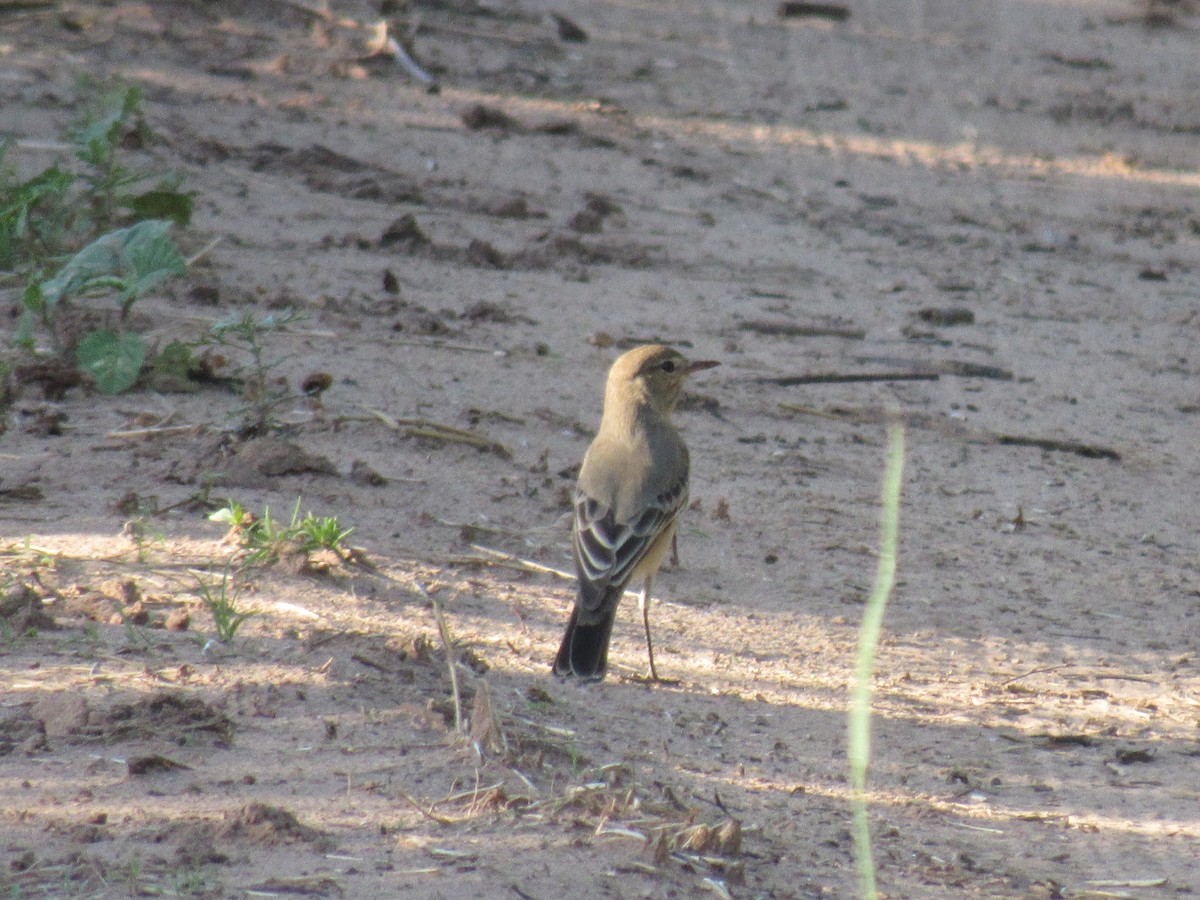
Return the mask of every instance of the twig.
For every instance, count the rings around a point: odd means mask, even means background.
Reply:
[[[1095,673],[1091,677],[1098,680],[1122,680],[1150,684],[1160,684],[1160,679],[1150,677],[1124,673]]]
[[[66,152],[75,149],[75,145],[57,141],[49,141],[30,139],[23,139],[15,142],[15,146],[20,150],[54,152]],[[38,5],[52,6],[57,4],[57,0],[48,0],[43,4],[39,3]]]
[[[220,244],[222,240],[222,236],[218,235],[195,254],[186,259],[187,266],[190,267],[207,255]]]
[[[522,537],[524,532],[497,526],[493,526],[476,523],[466,522],[456,522],[435,517],[431,517],[432,521],[440,525],[460,529],[470,529],[476,531],[502,535],[510,537]]]
[[[421,595],[431,603],[446,657],[448,671],[451,683],[455,716],[455,731],[460,735],[464,733],[461,694],[456,668],[456,659],[449,631],[440,601],[432,597],[419,581],[414,580],[413,584]]]
[[[565,580],[575,581],[576,576],[566,571],[554,568],[495,549],[473,543],[468,545],[473,549],[509,563],[521,570],[554,575]]]
[[[438,84],[435,78],[424,70],[407,52],[395,38],[389,35],[386,41],[386,48],[397,62],[413,77],[424,84],[431,93],[436,92],[438,88]]]
[[[411,339],[390,339],[390,343],[396,345],[420,347],[431,349],[438,349],[477,353],[503,357],[508,355],[508,351],[446,341],[438,339],[423,341]]]
[[[1087,458],[1120,461],[1122,457],[1118,451],[1109,447],[1081,442],[1075,440],[1032,437],[999,433],[984,429],[970,427],[961,422],[949,420],[946,416],[909,411],[905,415],[905,423],[911,427],[933,428],[970,442],[991,443],[1008,446],[1030,447],[1047,451],[1072,453]],[[860,424],[865,424],[882,420],[886,415],[877,407],[864,406],[821,409],[797,404],[779,403],[779,407],[789,411]]]
[[[576,732],[571,729],[547,725],[519,715],[513,714],[510,716],[514,721],[518,721],[543,731],[557,737],[572,738],[576,736]],[[523,776],[519,776],[524,780],[529,781]]]
[[[829,336],[857,340],[865,339],[866,333],[864,329],[842,328],[827,326],[812,326],[781,322],[776,322],[761,320],[750,320],[739,324],[739,330],[768,335],[783,336],[812,337]]]
[[[405,434],[410,437],[431,439],[451,443],[458,443],[491,451],[506,459],[512,459],[512,452],[496,441],[459,429],[448,428],[432,423],[430,427],[410,427]]]
[[[780,386],[791,386],[807,384],[819,384],[916,380],[934,381],[940,378],[937,372],[920,372],[849,373],[821,373],[817,374],[758,378],[756,382],[762,384],[772,384]]]
[[[471,548],[493,557],[498,565],[505,565],[520,571],[550,574],[562,579],[570,581],[577,581],[577,576],[567,571],[551,567],[492,548],[477,544],[470,543]],[[468,559],[463,561],[460,557],[460,561],[480,563],[491,562],[486,559]],[[638,592],[631,590],[625,590],[624,595],[634,597],[640,596]]]
[[[781,402],[778,407],[788,411],[823,418],[834,420],[841,420],[846,417],[840,414],[827,411],[804,405]]]
[[[173,426],[160,426],[107,432],[105,437],[109,439],[124,438],[132,438],[152,436],[159,436],[185,433],[194,431],[201,426],[197,425],[175,425]]]
[[[999,367],[958,360],[946,360],[916,361],[899,356],[857,356],[855,362],[864,365],[877,365],[903,367],[910,367],[918,370],[959,377],[985,378],[999,380],[1012,380],[1014,376],[1011,371]]]
[[[944,374],[952,375],[960,377],[992,379],[997,380],[1012,380],[1014,376],[1011,370],[1007,370],[999,367],[962,361],[951,360],[936,364],[936,368]]]
[[[411,796],[407,792],[399,791],[399,796],[407,802],[423,815],[436,823],[440,825],[455,825],[460,823],[457,820],[436,814],[431,811],[426,809]]]
[[[1110,448],[1068,440],[1064,440],[1018,436],[1005,434],[994,434],[992,439],[997,443],[1003,445],[1031,447],[1049,451],[1068,452],[1088,458],[1101,459],[1109,459],[1115,461],[1120,461],[1121,457],[1118,452]]]
[[[512,459],[512,452],[502,444],[494,440],[467,430],[429,420],[417,418],[394,418],[379,410],[364,405],[363,408],[388,428],[405,431],[406,436],[424,438],[465,444],[493,452],[505,459]]]
[[[505,782],[502,780],[486,787],[475,786],[472,790],[450,795],[437,802],[440,804],[455,803],[471,797],[473,801],[473,805],[479,794],[499,789],[505,787]]]
[[[1069,667],[1070,664],[1062,664],[1058,665],[1039,667],[1011,677],[1000,682],[1000,686],[1005,686],[1033,675],[1054,672]]]
[[[826,19],[832,21],[846,21],[850,15],[849,9],[841,4],[810,2],[795,2],[795,0],[786,0],[778,6],[778,17],[783,18],[791,18],[810,17]]]

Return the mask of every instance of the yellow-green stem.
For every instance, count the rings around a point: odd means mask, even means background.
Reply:
[[[856,673],[850,702],[848,733],[848,756],[852,794],[855,853],[861,896],[866,900],[877,900],[877,890],[865,793],[867,771],[870,759],[870,712],[875,661],[885,608],[895,581],[899,520],[899,508],[905,447],[905,430],[897,416],[887,425],[887,456],[881,499],[880,547],[875,584],[865,610],[858,638]]]

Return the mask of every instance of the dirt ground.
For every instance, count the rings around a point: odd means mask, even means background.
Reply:
[[[146,166],[182,172],[198,210],[179,242],[198,258],[188,276],[138,304],[136,326],[159,341],[194,339],[231,311],[306,313],[269,341],[292,396],[273,441],[237,442],[239,397],[217,384],[175,394],[144,387],[113,399],[76,387],[55,401],[26,385],[0,434],[0,536],[9,616],[0,652],[0,887],[10,896],[855,897],[844,718],[859,619],[875,574],[884,409],[897,403],[909,422],[899,572],[878,661],[869,802],[880,888],[889,898],[1190,896],[1200,890],[1200,570],[1197,531],[1200,298],[1200,17],[1185,4],[1056,0],[854,2],[846,19],[780,15],[777,2],[417,2],[389,13],[441,90],[431,91],[369,45],[378,4],[336,0],[331,15],[291,2],[120,2],[0,5],[0,124],[23,171],[41,170],[82,103],[78,77],[118,75],[145,88]],[[654,338],[723,363],[697,378],[678,417],[693,453],[692,503],[654,615],[659,673],[678,682],[649,686],[636,603],[622,609],[607,683],[582,687],[553,680],[547,670],[573,595],[569,582],[516,561],[568,569],[567,490],[598,418],[603,374],[622,347]],[[288,517],[295,506],[353,527],[354,558],[238,567],[239,604],[257,611],[225,646],[193,589],[236,555],[204,498]],[[453,642],[465,735],[459,734],[435,601]],[[332,376],[319,404],[299,395],[307,375]],[[919,376],[812,384],[795,375]]]

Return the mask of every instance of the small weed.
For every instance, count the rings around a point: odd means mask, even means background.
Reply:
[[[31,281],[24,292],[22,316],[18,328],[18,343],[32,349],[38,323],[49,333],[56,351],[69,357],[73,353],[79,367],[91,373],[102,393],[117,394],[130,388],[140,374],[148,348],[142,336],[125,328],[133,303],[166,279],[186,273],[186,263],[167,233],[172,224],[166,220],[148,220],[101,236],[78,252],[51,279]],[[78,317],[73,310],[80,300],[98,300],[117,303],[117,328],[102,326],[78,336]]]
[[[567,744],[565,749],[568,757],[572,778],[579,779],[583,771],[583,757],[579,748],[575,741],[571,740]]]
[[[124,523],[123,534],[133,542],[136,548],[138,563],[147,563],[153,545],[165,548],[166,542],[166,536],[161,530],[149,524],[144,516],[140,515]]]
[[[35,572],[43,569],[52,570],[56,567],[57,557],[51,552],[33,545],[31,536],[27,536],[19,543],[12,543],[0,550],[0,557],[9,557],[7,566],[10,570],[20,567]]]
[[[322,550],[329,550],[341,557],[345,556],[346,551],[342,544],[343,540],[352,532],[354,528],[343,528],[336,516],[316,518],[310,511],[299,523],[293,526],[296,541],[303,552],[310,553]]]
[[[7,618],[0,615],[0,641],[11,649],[15,647],[19,641],[28,636],[24,634],[18,635]]]
[[[172,887],[168,893],[173,896],[211,896],[217,893],[221,893],[220,886],[221,882],[213,866],[204,866],[185,871],[177,872],[171,877]]]
[[[208,520],[226,525],[246,554],[242,562],[252,565],[272,565],[288,553],[312,554],[321,550],[329,550],[344,559],[349,554],[342,542],[354,530],[343,526],[336,516],[316,517],[310,511],[300,518],[301,498],[297,498],[289,524],[284,525],[272,517],[269,508],[265,506],[261,517],[255,516],[234,500],[228,500],[225,506],[210,515]]]
[[[102,393],[118,394],[134,384],[147,357],[145,340],[126,326],[132,304],[163,281],[186,271],[186,263],[167,234],[172,224],[187,225],[192,212],[193,196],[180,192],[177,177],[136,171],[124,163],[124,145],[145,143],[146,130],[140,119],[141,89],[132,86],[109,89],[90,105],[89,111],[66,135],[74,151],[75,163],[58,162],[25,181],[7,159],[13,144],[0,141],[0,272],[9,271],[25,282],[16,337],[17,345],[33,351],[39,332],[48,337],[53,352],[91,373]],[[80,308],[80,301],[93,308],[97,299],[108,306],[99,310],[102,327],[94,327],[97,310]]]
[[[140,652],[149,651],[151,644],[145,628],[137,624],[129,618],[124,610],[118,610],[125,631],[127,644],[131,649]]]
[[[262,517],[256,516],[234,500],[228,500],[226,505],[208,516],[210,521],[225,525],[229,528],[229,536],[237,539],[240,547],[246,554],[241,561],[250,565],[270,565],[276,562],[287,548],[288,540],[283,530],[271,516],[269,507],[264,508]]]
[[[236,574],[226,567],[219,582],[213,585],[201,580],[194,592],[203,602],[212,615],[218,639],[223,643],[231,644],[239,628],[245,621],[259,613],[254,609],[240,610],[236,607],[242,589],[236,582]]]
[[[131,892],[135,897],[140,891],[138,883],[142,874],[141,865],[139,857],[136,854],[131,856],[127,864],[126,871],[126,878]]]
[[[76,652],[82,656],[90,658],[96,655],[103,643],[103,639],[95,622],[88,621],[84,623],[81,633],[68,639],[68,644],[77,648]]]
[[[186,225],[190,220],[194,197],[179,191],[179,178],[132,170],[124,161],[124,144],[144,144],[148,135],[140,117],[141,89],[135,86],[83,86],[95,96],[86,113],[65,135],[73,148],[74,164],[60,161],[26,180],[19,180],[15,166],[8,162],[12,142],[0,142],[0,271],[15,271],[31,277],[116,225],[158,218]],[[149,182],[154,182],[148,190],[136,190]]]
[[[293,399],[285,379],[274,376],[273,371],[288,357],[269,357],[267,351],[266,340],[271,334],[308,317],[291,309],[257,318],[251,311],[234,314],[213,325],[207,337],[196,345],[218,347],[235,352],[246,361],[233,367],[233,375],[240,383],[244,404],[234,412],[244,420],[239,433],[245,437],[264,434],[279,427],[276,413]]]

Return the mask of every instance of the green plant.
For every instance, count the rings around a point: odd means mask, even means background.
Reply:
[[[95,656],[105,641],[96,623],[91,621],[85,621],[80,632],[68,638],[67,644],[72,646],[79,655],[90,658]]]
[[[131,387],[145,362],[147,350],[143,337],[127,329],[132,304],[167,278],[184,273],[187,265],[167,233],[172,224],[188,224],[193,208],[193,195],[179,191],[178,177],[136,170],[126,163],[124,145],[144,143],[147,132],[140,119],[141,88],[118,85],[107,90],[89,84],[94,97],[83,117],[66,131],[75,162],[60,161],[24,180],[9,160],[14,144],[0,141],[0,271],[13,271],[25,284],[15,343],[32,350],[39,327],[48,337],[54,352],[91,373],[100,391],[114,395]],[[94,307],[82,318],[71,310],[85,299],[92,308],[97,300],[115,305],[115,310],[101,308],[98,328]]]
[[[53,552],[33,545],[31,535],[26,535],[20,543],[11,543],[0,549],[0,556],[11,557],[7,565],[11,571],[14,567],[25,567],[32,571],[43,569],[53,570],[56,566],[58,558]]]
[[[138,651],[146,651],[150,649],[150,640],[144,627],[133,621],[123,609],[118,609],[126,635],[127,644],[132,649]]]
[[[239,628],[245,621],[259,613],[255,609],[239,610],[237,605],[242,589],[236,582],[236,575],[228,565],[223,572],[220,581],[213,585],[200,579],[194,592],[202,601],[212,616],[218,639],[227,644],[231,644]]]
[[[269,507],[265,507],[259,518],[232,499],[226,501],[226,505],[209,516],[209,520],[226,525],[237,538],[240,546],[246,553],[242,562],[253,565],[271,565],[288,553],[296,552],[308,555],[323,549],[328,550],[343,558],[348,554],[342,542],[354,529],[344,528],[336,516],[318,517],[309,512],[301,519],[300,512],[302,498],[298,497],[289,523],[285,525],[272,518]]]
[[[27,636],[25,634],[18,635],[7,618],[0,615],[0,641],[9,646],[10,648],[15,646],[20,638]]]
[[[852,690],[848,721],[848,749],[849,777],[852,794],[854,847],[861,894],[864,900],[874,900],[878,896],[866,804],[866,775],[870,757],[870,710],[874,667],[885,608],[895,581],[899,523],[899,509],[905,447],[904,425],[896,418],[887,427],[888,447],[881,499],[880,550],[874,587],[868,600],[858,638],[856,674]]]
[[[58,352],[67,353],[74,349],[77,364],[92,374],[100,391],[116,395],[132,386],[139,375],[148,350],[144,338],[125,328],[133,303],[166,279],[186,272],[186,263],[169,236],[170,220],[148,220],[101,236],[78,252],[51,279],[30,282],[23,295],[23,309],[18,331],[18,341],[32,348],[35,324],[40,323],[49,333]],[[98,299],[116,302],[119,328],[104,326],[87,332],[74,348],[70,347],[74,337],[68,312],[77,301]]]
[[[137,86],[113,86],[107,89],[95,84],[83,86],[93,97],[84,115],[65,134],[73,149],[74,165],[59,162],[22,181],[8,159],[13,143],[0,143],[0,271],[17,270],[38,280],[36,273],[116,225],[157,218],[188,225],[193,209],[193,195],[179,191],[180,179],[172,174],[155,174],[133,169],[124,162],[123,143],[145,143],[146,130],[140,118],[142,91]]]
[[[282,529],[271,516],[269,507],[265,507],[262,517],[256,516],[231,498],[226,505],[209,515],[209,520],[227,526],[230,530],[230,535],[236,537],[241,548],[246,554],[242,561],[251,565],[270,565],[277,561],[288,543]]]
[[[273,378],[272,372],[288,357],[268,357],[266,339],[273,333],[289,325],[307,318],[304,314],[288,309],[277,314],[272,313],[258,318],[250,311],[232,314],[212,326],[207,337],[196,344],[220,347],[235,352],[247,360],[233,367],[234,377],[240,381],[244,405],[234,412],[244,419],[241,431],[244,436],[263,434],[277,427],[276,412],[292,399],[285,380]]]
[[[211,896],[220,892],[220,880],[214,867],[209,865],[195,867],[188,870],[175,872],[171,878],[171,886],[167,893],[173,896]]]
[[[138,563],[144,563],[148,560],[152,545],[166,546],[166,535],[162,530],[150,524],[144,515],[138,515],[126,522],[122,530],[125,535],[132,541],[136,548]]]
[[[56,163],[26,181],[19,180],[15,168],[7,160],[12,147],[12,141],[2,141],[0,145],[0,271],[11,271],[20,266],[27,269],[36,269],[38,262],[63,252],[75,213],[67,199],[77,178]]]
[[[346,551],[342,544],[343,540],[353,532],[354,528],[343,528],[336,516],[316,518],[310,511],[301,521],[293,526],[296,541],[301,551],[311,553],[321,550],[328,550],[340,556],[344,556]]]

